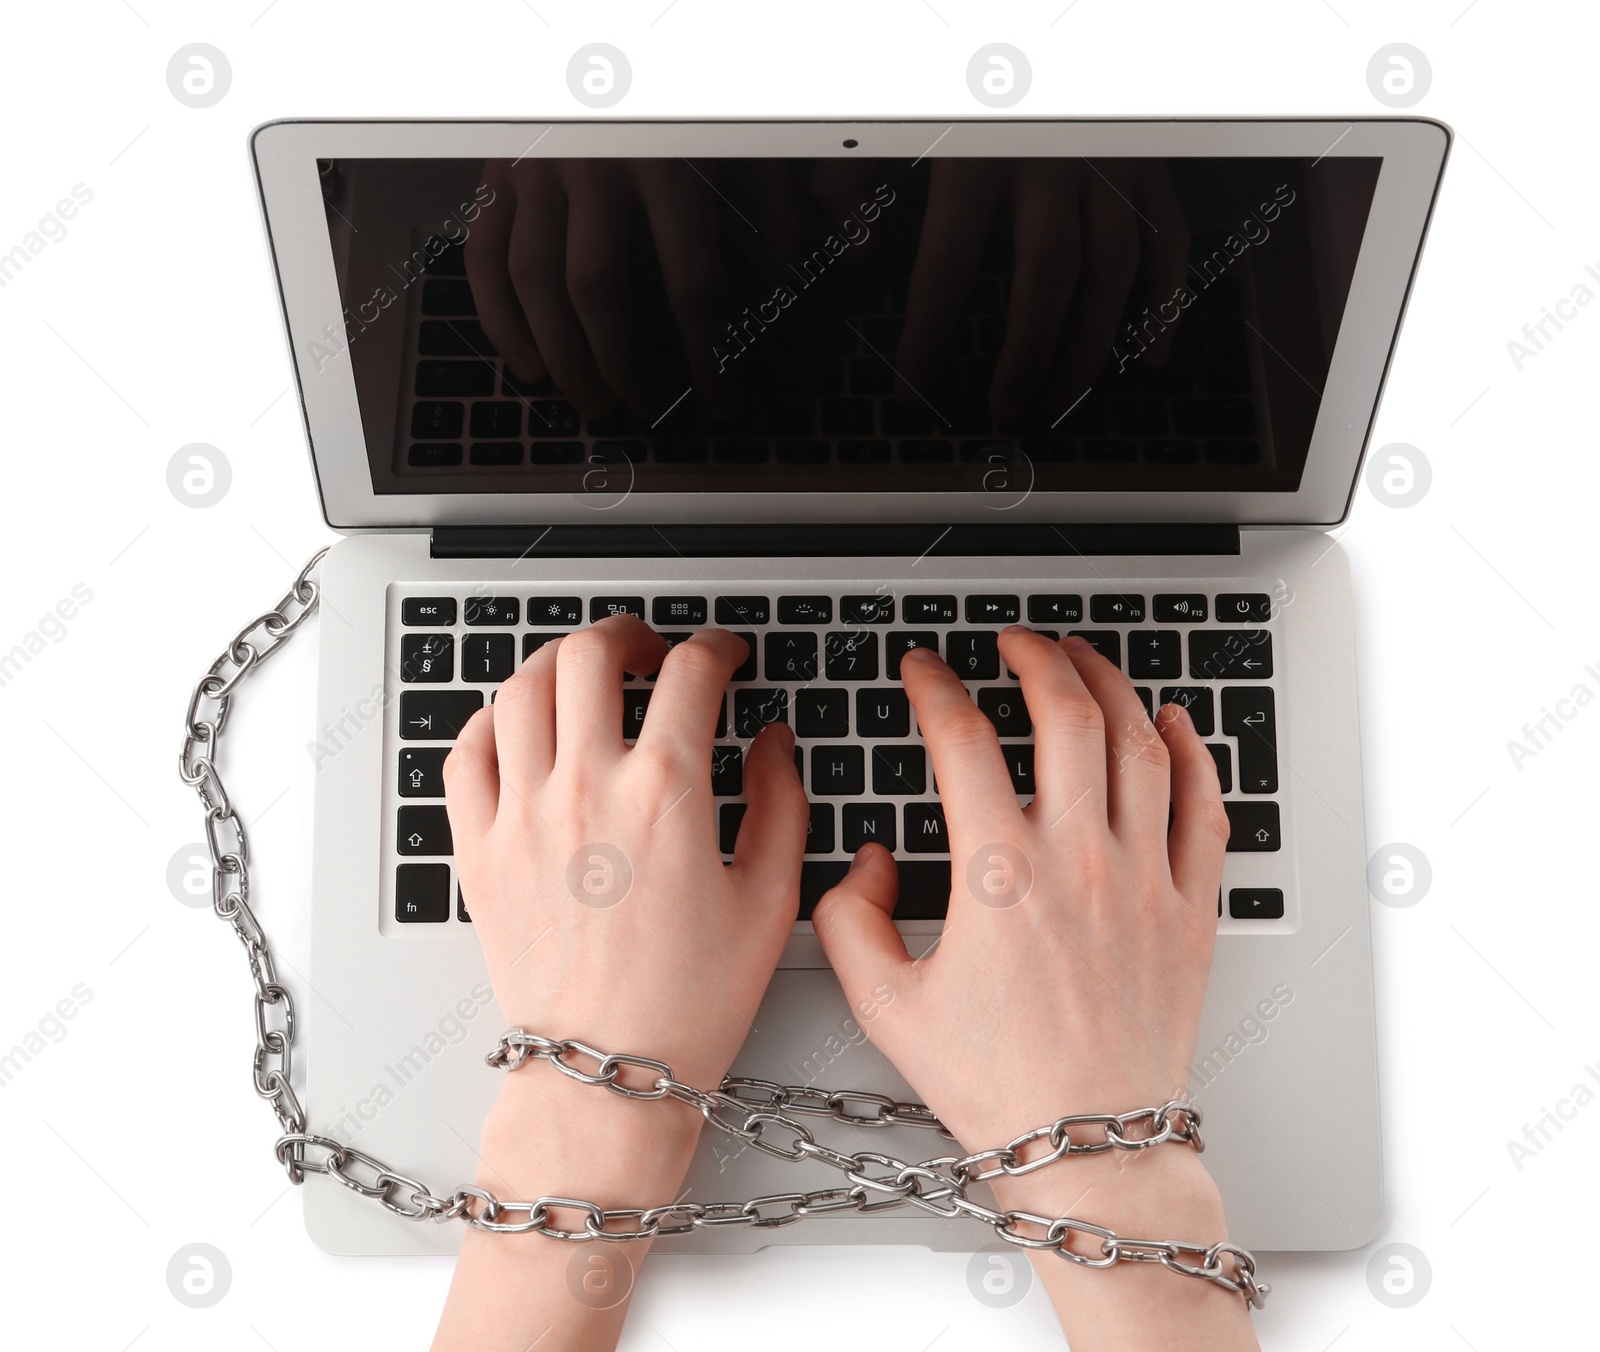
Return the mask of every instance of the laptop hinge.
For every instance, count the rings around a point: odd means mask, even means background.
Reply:
[[[872,525],[837,523],[743,524],[591,525],[435,527],[430,551],[434,558],[565,558],[930,556],[979,557],[1078,555],[1237,555],[1240,551],[1239,527],[1233,524],[920,524],[899,523]]]

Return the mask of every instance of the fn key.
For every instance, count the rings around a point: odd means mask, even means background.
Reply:
[[[446,864],[400,864],[396,870],[395,901],[395,919],[403,923],[439,923],[449,920],[450,886],[450,867]]]

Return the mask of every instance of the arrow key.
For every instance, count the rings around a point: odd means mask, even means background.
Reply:
[[[397,852],[403,855],[453,855],[453,841],[445,806],[407,806],[399,809],[396,834]]]
[[[1227,852],[1274,852],[1282,849],[1279,805],[1273,801],[1226,801],[1224,806],[1230,821],[1231,833],[1227,845]]]
[[[450,747],[424,748],[406,748],[400,752],[397,782],[400,796],[411,798],[444,798],[442,767]]]

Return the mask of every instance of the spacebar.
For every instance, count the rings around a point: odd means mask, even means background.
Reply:
[[[899,893],[894,915],[897,920],[943,918],[946,913],[950,889],[950,866],[947,860],[902,860],[897,862],[899,877]],[[807,861],[802,864],[800,919],[809,919],[813,908],[825,893],[845,876],[849,867],[848,861]]]

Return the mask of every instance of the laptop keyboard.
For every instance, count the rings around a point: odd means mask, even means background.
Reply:
[[[720,847],[729,858],[742,818],[743,761],[749,742],[767,721],[786,720],[796,733],[795,761],[812,804],[802,883],[802,921],[863,843],[878,841],[896,853],[901,877],[897,920],[937,919],[945,913],[951,878],[946,824],[929,758],[899,678],[900,659],[912,646],[934,647],[958,673],[995,727],[1015,792],[1026,803],[1035,790],[1032,727],[1018,684],[997,653],[999,629],[1018,621],[1055,636],[1079,633],[1128,674],[1148,711],[1172,700],[1184,704],[1216,761],[1232,832],[1219,912],[1224,928],[1254,930],[1285,918],[1288,887],[1274,672],[1275,605],[1266,591],[1024,591],[866,593],[806,587],[735,594],[634,589],[533,591],[498,583],[451,595],[445,588],[395,588],[390,643],[389,809],[386,832],[393,920],[405,925],[471,920],[452,875],[453,844],[443,800],[442,764],[460,729],[522,661],[543,644],[592,621],[627,612],[649,621],[673,644],[709,624],[731,629],[749,642],[752,654],[735,674],[725,698],[709,771]],[[624,690],[623,736],[635,739],[648,709],[654,679],[629,677]]]

